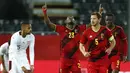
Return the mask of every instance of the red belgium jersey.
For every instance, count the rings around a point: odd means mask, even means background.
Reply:
[[[91,56],[88,58],[99,58],[101,55],[102,54],[104,53],[104,56],[106,54],[105,51],[107,46],[109,42],[109,40],[108,40],[112,35],[111,31],[106,27],[105,26],[101,26],[99,30],[97,31],[99,32],[94,32],[91,27],[90,27],[84,31],[84,32],[81,38],[80,43],[85,44],[85,48],[87,52],[88,51],[91,52]]]
[[[74,29],[72,30],[68,29],[66,26],[60,25],[56,25],[56,32],[58,32],[61,38],[60,49],[61,47],[61,57],[66,58],[78,58],[79,53],[78,49],[79,51],[79,43],[81,35],[86,28],[86,25],[76,25]]]

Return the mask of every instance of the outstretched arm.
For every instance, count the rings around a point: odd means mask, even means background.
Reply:
[[[45,22],[48,26],[49,27],[54,30],[56,29],[56,24],[52,23],[49,18],[47,14],[47,7],[46,2],[44,6],[43,4],[42,10],[44,15],[44,20]]]

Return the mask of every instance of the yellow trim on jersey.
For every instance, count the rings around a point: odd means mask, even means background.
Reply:
[[[114,38],[113,34],[109,39],[109,41],[112,41]]]
[[[79,63],[77,63],[78,68],[81,68],[81,64]]]

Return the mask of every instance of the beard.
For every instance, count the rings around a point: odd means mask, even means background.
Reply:
[[[107,25],[105,26],[111,27],[112,25],[112,23],[110,22],[105,24]]]
[[[74,28],[76,24],[73,22],[69,22],[71,23],[67,23],[66,26],[67,27],[70,29],[73,29]]]
[[[91,23],[92,26],[95,26],[99,23],[92,22]]]
[[[76,25],[68,24],[66,24],[66,27],[72,30]]]
[[[31,33],[31,31],[27,32],[26,31],[26,35],[30,35]]]
[[[29,32],[25,34],[27,34],[28,35],[32,33],[30,32]]]
[[[73,29],[75,25],[67,25],[68,28]]]
[[[106,24],[106,25],[109,29],[113,28],[113,24]]]

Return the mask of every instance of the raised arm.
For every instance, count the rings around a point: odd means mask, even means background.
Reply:
[[[99,7],[99,14],[102,15],[104,8],[103,9],[102,4],[100,4]]]
[[[49,18],[47,14],[47,6],[46,2],[44,6],[43,4],[42,10],[44,15],[44,19],[45,23],[49,26],[48,27],[54,30],[56,29],[56,24],[52,23]]]

